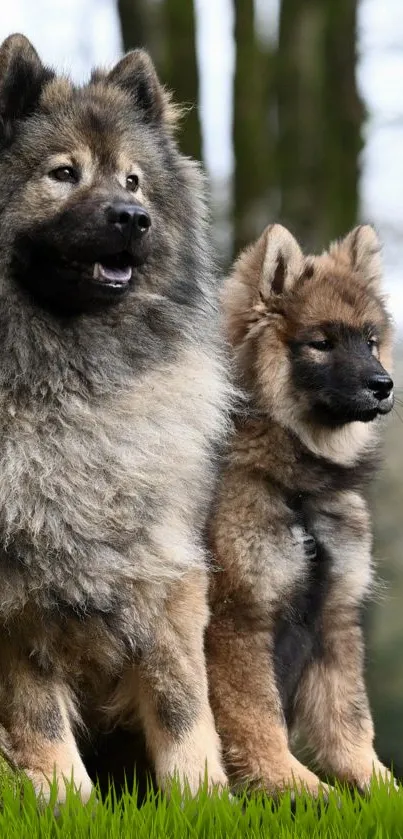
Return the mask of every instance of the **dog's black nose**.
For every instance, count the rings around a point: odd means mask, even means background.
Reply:
[[[147,232],[151,225],[151,218],[147,211],[142,207],[136,204],[132,204],[123,202],[118,202],[107,207],[107,216],[109,223],[113,225],[123,232],[131,235],[137,238],[141,237]]]
[[[393,388],[393,381],[390,376],[384,373],[377,373],[372,376],[368,381],[368,386],[371,391],[373,391],[375,397],[380,401],[387,399],[391,392]]]

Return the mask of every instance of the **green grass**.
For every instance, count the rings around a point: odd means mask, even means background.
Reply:
[[[133,839],[183,839],[187,837],[215,837],[230,839],[264,837],[294,837],[314,839],[318,837],[403,837],[403,790],[396,791],[383,785],[376,786],[371,796],[365,799],[340,789],[337,796],[333,794],[328,804],[316,803],[306,797],[299,797],[292,807],[290,795],[284,795],[275,808],[269,799],[262,796],[230,800],[227,794],[208,796],[203,788],[195,799],[181,797],[176,788],[169,799],[161,795],[150,794],[143,805],[138,808],[135,797],[127,791],[119,802],[112,791],[103,802],[90,801],[87,805],[82,805],[76,794],[69,790],[67,802],[56,817],[52,806],[39,807],[31,786],[26,780],[19,780],[4,774],[1,782],[0,837],[7,839],[55,839],[60,836],[76,839],[116,839],[122,837]]]

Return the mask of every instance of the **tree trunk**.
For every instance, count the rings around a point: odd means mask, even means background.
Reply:
[[[162,17],[164,33],[164,49],[160,69],[161,78],[168,89],[172,91],[175,101],[184,106],[184,113],[181,120],[178,137],[181,150],[186,154],[200,161],[202,155],[201,146],[201,134],[198,108],[199,84],[195,36],[195,20],[193,0],[164,0],[162,7]]]
[[[148,34],[146,20],[146,0],[118,0],[118,10],[121,26],[123,44],[125,52],[131,49],[146,46]]]
[[[234,103],[233,142],[235,163],[234,182],[234,251],[236,255],[241,248],[262,232],[263,227],[272,220],[273,204],[274,169],[273,110],[268,107],[271,96],[272,73],[270,53],[261,44],[256,31],[254,11],[254,0],[234,0],[236,63],[234,85]]]
[[[358,208],[358,156],[361,146],[361,128],[363,112],[356,85],[356,14],[357,0],[282,0],[280,19],[277,84],[278,88],[279,139],[278,152],[281,196],[281,218],[304,242],[308,248],[319,248],[327,244],[329,239],[342,234],[356,223]]]
[[[149,52],[157,68],[160,68],[165,48],[165,36],[161,2],[150,2],[150,0],[117,0],[124,50],[126,51],[137,48],[144,48]]]
[[[324,145],[326,200],[329,210],[329,224],[326,236],[339,236],[343,234],[357,222],[359,208],[358,203],[359,175],[359,157],[362,147],[361,129],[365,113],[363,104],[359,96],[356,80],[357,50],[357,0],[328,0],[328,9],[325,28],[325,87],[326,97],[323,103],[324,123],[326,130]]]

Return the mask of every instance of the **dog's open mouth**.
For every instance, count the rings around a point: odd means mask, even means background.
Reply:
[[[129,253],[123,252],[118,254],[106,256],[94,264],[93,274],[93,278],[97,283],[112,288],[122,289],[128,285],[132,277],[132,260]]]

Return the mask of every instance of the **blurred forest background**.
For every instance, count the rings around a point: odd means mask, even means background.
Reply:
[[[360,220],[375,222],[385,243],[385,262],[394,318],[403,327],[403,299],[401,291],[399,254],[403,258],[403,204],[400,196],[403,173],[403,108],[400,91],[403,80],[403,33],[401,0],[35,0],[16,0],[0,14],[1,37],[19,29],[32,38],[45,60],[67,67],[79,78],[94,63],[112,63],[122,50],[144,45],[151,53],[163,82],[174,91],[175,99],[188,106],[178,139],[184,152],[204,162],[210,177],[213,230],[220,265],[224,271],[240,248],[274,220],[287,224],[308,250],[324,248],[331,238],[344,234]],[[403,406],[403,350],[398,344],[396,368],[397,399],[395,412],[385,423],[385,465],[372,494],[375,523],[375,550],[382,586],[367,616],[369,690],[376,724],[378,750],[385,763],[393,761],[396,773],[403,777]],[[215,99],[216,106],[209,118],[207,102]]]
[[[358,218],[358,183],[364,107],[357,90],[356,76],[357,40],[357,0],[280,0],[278,34],[274,43],[260,31],[254,0],[233,0],[233,30],[236,50],[233,84],[233,119],[232,134],[234,162],[229,242],[221,249],[221,257],[228,261],[273,218],[279,219],[304,241],[307,249],[320,247],[332,237],[343,234]],[[166,85],[174,91],[177,100],[190,106],[180,132],[180,143],[184,152],[198,159],[203,159],[201,121],[198,107],[199,76],[196,52],[195,11],[192,0],[117,0],[125,50],[146,44]],[[219,201],[214,211],[219,214]]]

